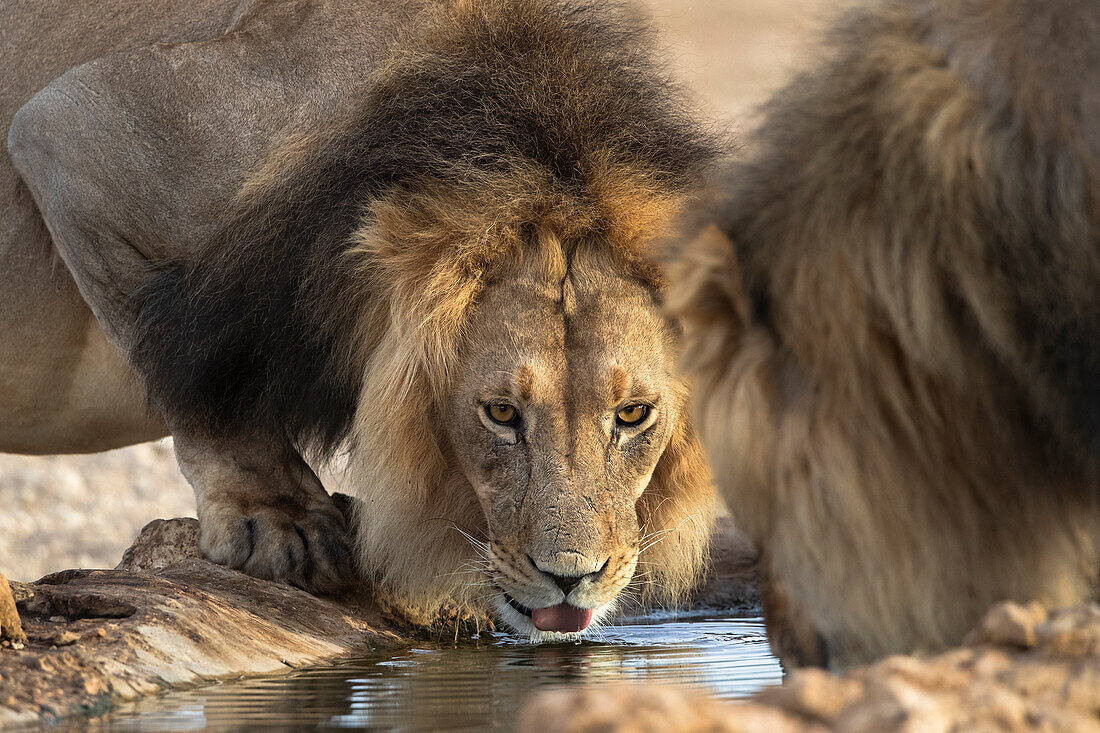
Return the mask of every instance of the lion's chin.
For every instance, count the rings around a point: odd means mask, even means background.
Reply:
[[[592,610],[591,619],[583,630],[575,631],[546,631],[538,629],[535,625],[530,614],[522,612],[509,603],[509,597],[501,590],[493,596],[492,602],[496,617],[515,633],[527,637],[536,642],[546,642],[576,640],[582,638],[586,632],[600,625],[601,620],[613,611],[615,603],[611,602]]]

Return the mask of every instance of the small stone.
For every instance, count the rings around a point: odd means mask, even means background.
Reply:
[[[969,716],[977,720],[986,721],[996,730],[1023,730],[1027,728],[1027,705],[1024,698],[1018,690],[1012,690],[994,680],[975,679],[964,693],[956,698],[956,705]]]
[[[970,668],[975,675],[992,678],[1011,669],[1013,665],[1013,658],[1010,653],[1002,649],[992,649],[986,648],[977,654]]]
[[[53,643],[58,646],[66,646],[77,642],[80,637],[77,633],[70,631],[64,631],[53,637]]]
[[[57,623],[61,624],[68,623],[68,619],[63,616],[51,616],[48,620],[52,623]]]
[[[194,519],[182,519],[168,520],[158,519],[148,523],[125,553],[116,569],[131,572],[155,572],[191,560],[202,560],[198,542],[198,522]]]
[[[21,643],[26,639],[11,588],[6,578],[0,574],[0,640],[7,640],[12,642],[14,648],[21,648]],[[19,647],[14,646],[20,643]]]
[[[1074,657],[1086,657],[1100,655],[1100,606],[1086,605],[1072,608],[1061,609],[1051,614],[1047,620],[1036,627],[1037,644],[1046,654]]]
[[[933,659],[925,659],[908,656],[892,656],[883,660],[877,665],[879,672],[897,680],[906,682],[926,691],[941,691],[965,689],[970,683],[973,676],[965,668],[973,658],[973,649],[956,649],[940,655]]]
[[[1048,613],[1045,607],[1039,603],[1034,601],[1025,605],[1012,602],[1002,602],[992,607],[981,620],[976,629],[970,633],[964,643],[974,646],[984,644],[1007,646],[1022,648],[1032,648],[1036,642],[1036,626],[1046,621]]]
[[[729,704],[712,697],[671,687],[650,684],[632,685],[620,683],[593,687],[554,688],[540,692],[521,712],[516,729],[524,733],[688,733],[696,731],[715,733],[756,730],[772,733],[817,733],[824,730],[819,724],[804,722],[782,711],[755,704]]]

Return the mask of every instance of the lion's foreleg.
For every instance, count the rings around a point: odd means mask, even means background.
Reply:
[[[9,151],[47,223],[54,245],[111,344],[132,364],[138,316],[132,296],[150,281],[152,264],[197,258],[195,242],[206,234],[180,226],[180,221],[158,221],[159,207],[134,212],[132,190],[161,185],[147,178],[159,163],[155,156],[164,138],[158,127],[150,130],[145,145],[124,108],[111,106],[114,77],[97,77],[101,66],[91,65],[63,77],[28,102],[14,118],[9,135]],[[180,467],[195,488],[203,551],[214,560],[261,577],[285,581],[312,590],[331,590],[351,575],[343,518],[301,456],[281,436],[204,438],[191,427],[184,428],[179,415],[164,414],[175,441]],[[190,209],[209,212],[209,203],[196,193]],[[187,343],[184,349],[204,350],[205,345]],[[202,429],[200,419],[189,422]]]
[[[351,555],[344,518],[309,465],[286,442],[264,436],[231,439],[207,439],[175,431],[175,448],[180,467],[195,491],[200,529],[200,548],[213,561],[259,577],[284,582],[318,593],[338,590],[352,578]]]
[[[775,575],[765,569],[762,573],[761,584],[762,603],[766,627],[773,652],[780,660],[785,669],[790,670],[809,666],[828,667],[830,662],[827,643],[802,610],[798,607]]]

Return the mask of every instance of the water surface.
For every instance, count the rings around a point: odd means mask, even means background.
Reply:
[[[478,639],[448,643],[422,643],[409,648],[368,654],[323,667],[303,669],[278,677],[238,681],[146,698],[121,707],[92,725],[114,730],[152,730],[348,728],[380,730],[511,730],[520,705],[539,687],[569,683],[594,683],[623,680],[665,682],[733,698],[745,697],[764,686],[780,683],[782,674],[776,659],[770,654],[761,618],[652,615],[602,628],[581,643],[532,645],[498,633],[482,633]]]

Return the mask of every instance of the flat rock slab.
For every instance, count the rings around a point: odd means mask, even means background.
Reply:
[[[298,589],[253,578],[206,561],[198,553],[196,520],[158,520],[147,526],[116,570],[74,570],[50,575],[31,585],[11,584],[27,640],[23,645],[9,641],[0,650],[0,724],[28,723],[105,710],[111,701],[222,678],[274,673],[385,645],[399,645],[402,639],[369,602],[343,603],[318,598]]]

